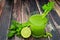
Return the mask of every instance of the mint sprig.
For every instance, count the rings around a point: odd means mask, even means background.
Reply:
[[[16,35],[19,37],[21,36],[21,32],[22,28],[27,27],[28,27],[29,23],[30,22],[20,23],[15,20],[12,20],[11,23],[11,25],[9,29],[8,38],[12,38],[15,34]]]
[[[11,25],[9,29],[8,38],[11,38],[16,34],[21,31],[22,27],[23,28],[21,23],[17,22],[16,20],[12,20],[11,23]],[[18,31],[17,32],[17,30],[18,30]],[[19,35],[20,35],[20,34],[19,33]]]
[[[8,38],[12,38],[16,32],[17,31],[12,31],[14,30],[10,31],[9,30],[8,37]]]

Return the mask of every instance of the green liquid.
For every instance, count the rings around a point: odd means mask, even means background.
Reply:
[[[47,22],[47,18],[46,17],[42,18],[43,17],[39,14],[38,14],[31,16],[29,20],[31,24],[30,28],[31,28],[32,33],[34,37],[42,37],[40,36],[45,35],[45,29]]]

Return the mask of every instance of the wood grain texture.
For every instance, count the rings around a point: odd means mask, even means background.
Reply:
[[[14,2],[14,6],[13,13],[11,13],[12,10],[10,6],[9,5],[5,5],[3,12],[0,18],[0,33],[1,31],[0,36],[0,40],[5,40],[6,39],[7,40],[7,36],[6,37],[8,30],[8,29],[10,25],[11,18],[11,14],[14,16],[12,18],[16,20],[17,20],[17,21],[22,23],[27,21],[30,16],[35,13],[36,9],[37,11],[36,5],[34,1],[35,0],[31,0],[28,2],[27,3],[22,1],[22,2],[21,4],[21,0],[16,0],[18,1],[15,0]],[[32,36],[26,39],[21,37],[19,38],[15,35],[16,36],[11,39],[8,39],[9,40],[50,40],[47,38],[37,38],[39,39],[32,37]],[[55,31],[53,34],[55,36],[56,34],[56,37],[58,36],[57,35]],[[28,3],[32,2],[31,3],[31,4]],[[54,36],[52,39],[53,40]],[[55,38],[56,39],[57,39],[59,38]],[[17,2],[17,3],[16,4],[16,2]],[[23,4],[22,5],[22,3],[23,3]],[[27,4],[27,5],[26,6],[26,4]],[[27,6],[28,5],[30,6]],[[27,13],[27,11],[28,11],[28,12]],[[32,12],[33,12],[33,13],[32,14]],[[37,12],[36,11],[36,13],[37,13]],[[50,26],[50,25],[49,24],[49,26]],[[48,29],[48,31],[49,31],[49,30]],[[60,31],[60,30],[59,29],[59,31]],[[53,31],[52,30],[52,32],[53,32]]]
[[[4,7],[2,14],[0,18],[0,40],[7,40],[7,35],[9,26],[10,26],[11,15],[12,11],[11,13],[12,9],[11,8],[7,3]]]
[[[55,2],[54,10],[56,11],[59,17],[60,17],[60,1],[58,0],[54,1],[56,0],[48,0],[51,1]],[[58,1],[59,4],[57,4]],[[57,1],[57,2],[56,3],[56,1]]]
[[[1,0],[0,3],[0,17],[2,13],[2,11],[3,9],[5,4],[5,0]]]
[[[29,3],[28,0],[27,0],[27,2],[23,2],[24,1],[18,0],[16,1],[16,0],[14,1],[13,18],[20,22],[23,23],[29,20],[28,19],[31,16],[31,13],[30,12],[31,10],[29,9],[30,7],[32,5],[30,4],[30,6],[29,6]],[[20,38],[16,36],[13,38],[11,40],[13,39],[13,40],[45,40],[46,38],[39,38],[39,39],[35,38],[31,36],[31,37],[28,38],[26,39],[21,37]],[[33,11],[34,11],[34,8]],[[28,10],[26,11],[26,10]],[[28,11],[28,13],[27,12]],[[21,2],[22,2],[22,3]],[[16,15],[17,15],[17,16]],[[15,16],[16,16],[16,17]]]

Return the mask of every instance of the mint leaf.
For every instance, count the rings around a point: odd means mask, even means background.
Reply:
[[[26,27],[30,26],[30,22],[28,21],[24,23],[21,24],[23,25],[21,26]]]
[[[8,35],[8,39],[9,38],[13,37],[16,31],[9,31]]]
[[[17,21],[15,20],[12,20],[11,23],[12,24],[16,26],[17,24],[21,24]]]
[[[29,26],[29,22],[28,21],[24,23],[22,23],[22,24],[16,21],[17,20],[12,20],[11,23],[11,25],[9,29],[8,38],[10,38],[14,36],[15,34],[19,37],[20,37],[22,28]]]
[[[15,27],[12,23],[9,29],[10,30],[15,30],[16,29],[16,25]]]

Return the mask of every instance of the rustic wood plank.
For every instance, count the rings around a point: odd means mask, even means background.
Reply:
[[[26,20],[25,16],[26,17],[27,17],[25,13],[27,11],[24,10],[25,8],[22,9],[22,14],[20,14],[20,8],[18,11],[19,15],[22,15],[22,23],[23,22],[27,21]],[[26,39],[15,37],[15,40],[29,40],[29,39]],[[40,40],[32,37],[32,39],[30,38],[30,40],[32,40]],[[18,16],[18,19],[20,21],[19,17],[20,19],[21,17],[21,16]],[[44,38],[39,39],[42,40],[43,39],[44,40]],[[24,7],[24,6],[23,5],[23,7]]]
[[[0,0],[0,15],[1,17],[2,11],[3,9],[5,4],[5,0]]]
[[[21,6],[21,0],[14,0],[14,5],[13,12],[13,16],[12,21],[13,19],[18,21],[21,22],[21,8],[20,10]],[[20,38],[15,35],[15,37],[11,39],[16,40],[22,40],[21,36]]]
[[[7,40],[7,33],[9,32],[7,32],[10,25],[11,15],[12,11],[11,6],[10,6],[6,3],[3,10],[2,14],[0,18],[0,40]]]
[[[60,2],[59,0],[48,0],[51,1],[55,2],[54,9],[57,13],[60,18]],[[57,4],[58,2],[59,4]]]
[[[24,5],[23,4],[22,13],[20,9],[21,6],[17,5],[19,6],[17,10],[18,18],[17,16],[17,21],[22,22],[20,21],[25,22],[27,21],[26,18],[27,20],[29,15],[26,14],[26,10]],[[15,36],[16,37],[12,40],[50,40],[46,38],[39,38],[39,39],[31,37],[27,39],[21,38],[23,37],[19,38]],[[30,0],[30,1],[31,1],[32,0]],[[31,6],[31,5],[30,4],[30,6]],[[32,6],[32,8],[33,8],[33,7]],[[29,9],[29,8],[28,7],[28,9]],[[33,10],[34,12],[34,9]],[[31,13],[30,12],[30,14],[31,14]]]
[[[52,38],[53,40],[59,40],[60,39],[60,33],[59,33],[59,29],[58,29],[59,28],[59,25],[56,23],[56,21],[54,20],[54,17],[52,16],[52,14],[49,14],[50,15],[50,21],[52,25],[54,25],[54,26],[52,26],[55,29],[50,32],[53,34],[53,38]],[[52,13],[52,12],[51,12]],[[54,38],[55,37],[55,38]]]

